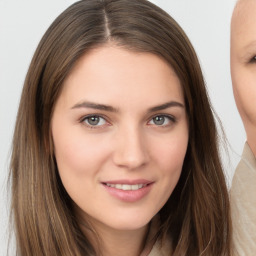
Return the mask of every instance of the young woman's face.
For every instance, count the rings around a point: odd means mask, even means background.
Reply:
[[[81,58],[64,83],[64,87],[56,104],[52,120],[52,132],[55,154],[59,172],[62,182],[67,192],[79,210],[79,215],[89,219],[93,224],[110,229],[121,230],[135,230],[144,227],[161,208],[165,204],[175,187],[180,176],[188,142],[188,125],[182,88],[179,80],[172,68],[160,58],[152,54],[146,53],[136,53],[112,46],[106,46],[91,51]]]

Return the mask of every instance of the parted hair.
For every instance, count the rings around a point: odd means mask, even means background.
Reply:
[[[60,14],[48,29],[41,40],[33,57],[25,80],[17,117],[13,140],[10,173],[12,184],[12,212],[17,248],[17,256],[53,256],[51,255],[68,256],[97,255],[96,250],[82,232],[72,207],[72,201],[65,190],[59,176],[54,154],[51,132],[51,120],[56,101],[61,92],[65,79],[79,59],[90,50],[110,43],[135,52],[147,52],[155,54],[169,63],[179,78],[183,89],[189,126],[189,141],[180,179],[175,189],[166,203],[159,213],[160,225],[157,233],[160,242],[170,241],[172,249],[168,255],[177,256],[219,256],[230,255],[231,228],[229,206],[229,199],[218,150],[218,137],[212,109],[208,98],[205,84],[197,56],[188,38],[173,18],[160,8],[145,0],[83,0],[75,3]]]

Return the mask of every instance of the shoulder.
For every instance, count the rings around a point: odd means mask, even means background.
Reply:
[[[231,196],[234,195],[239,194],[239,197],[241,192],[245,192],[248,195],[249,192],[256,192],[256,159],[247,143],[245,143],[242,156],[240,161],[235,171],[235,173],[232,182],[231,192]]]
[[[254,255],[256,251],[256,184],[256,160],[247,143],[246,142],[243,152],[241,160],[238,165],[235,172],[232,183],[230,194],[231,208],[231,212],[233,227],[233,244],[235,252],[235,255]]]
[[[166,242],[162,244],[161,242],[157,240],[148,256],[170,256],[171,248],[171,241],[164,241]]]
[[[152,220],[150,224],[150,228],[148,234],[144,250],[143,251],[140,256],[170,256],[171,250],[171,241],[170,237],[166,237],[164,241],[160,240],[157,234],[159,229],[160,223],[160,219],[158,215],[156,215]]]

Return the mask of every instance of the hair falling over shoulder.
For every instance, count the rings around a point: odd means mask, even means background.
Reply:
[[[12,183],[12,216],[14,221],[17,249],[17,255],[26,256],[50,256],[54,255],[67,256],[98,255],[96,250],[82,232],[73,210],[71,200],[61,182],[56,165],[51,134],[51,119],[55,104],[61,91],[63,82],[79,58],[91,49],[111,42],[117,45],[136,52],[148,52],[158,55],[170,64],[180,79],[184,91],[189,127],[189,143],[180,179],[168,201],[160,211],[161,224],[158,231],[159,237],[164,242],[166,237],[170,238],[172,251],[168,255],[177,256],[191,255],[210,256],[230,256],[231,228],[228,193],[219,155],[217,142],[218,136],[202,73],[195,51],[181,28],[168,14],[153,4],[145,0],[83,0],[72,5],[57,18],[45,33],[32,59],[25,81],[17,117],[12,149],[10,172]]]

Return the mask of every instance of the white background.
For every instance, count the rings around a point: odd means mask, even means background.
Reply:
[[[46,0],[42,1],[34,0],[0,0],[0,200],[1,204],[0,211],[0,256],[6,256],[7,241],[8,209],[9,198],[7,192],[8,165],[12,136],[19,99],[26,72],[32,56],[39,41],[45,31],[58,14],[75,1],[67,0]],[[229,69],[229,46],[230,20],[235,1],[236,0],[151,0],[171,14],[182,27],[188,35],[198,54],[202,67],[212,103],[216,111],[222,122],[229,144],[229,157],[223,151],[223,158],[228,178],[229,184],[242,150],[245,139],[245,135],[242,123],[237,112],[233,98],[231,81]]]

